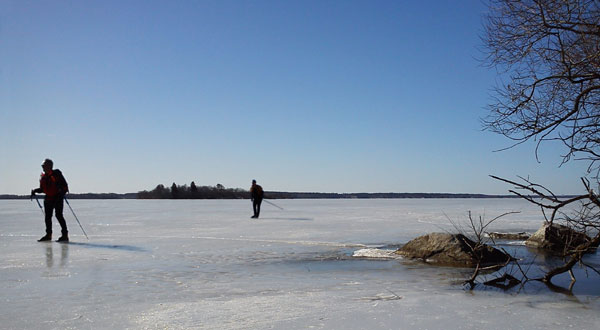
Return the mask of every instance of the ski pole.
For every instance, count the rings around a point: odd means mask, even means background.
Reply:
[[[42,213],[45,215],[44,209],[42,207],[39,201],[37,196],[35,196],[36,201]]]
[[[264,199],[265,202],[270,204],[282,210],[284,210],[284,209],[277,205],[273,203],[268,201],[269,200]]]
[[[89,240],[89,238],[86,233],[81,224],[78,218],[70,205],[65,195],[64,199],[68,206],[78,223],[81,229],[88,240]]]

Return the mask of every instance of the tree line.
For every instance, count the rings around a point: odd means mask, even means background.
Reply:
[[[193,180],[188,187],[188,184],[180,185],[173,183],[170,188],[168,188],[161,184],[157,185],[152,191],[140,191],[136,194],[138,199],[245,199],[250,198],[250,193],[246,190],[238,188],[225,188],[222,184],[218,184],[215,186],[197,186]]]
[[[174,183],[169,187],[159,184],[153,190],[149,191],[144,190],[137,193],[137,199],[250,199],[250,191],[239,188],[226,188],[220,184],[213,186],[197,186],[193,181],[188,185],[178,185]],[[512,198],[512,195],[491,195],[477,194],[455,193],[332,193],[310,192],[295,192],[265,191],[264,198],[273,199],[357,199],[380,198],[503,198],[507,197]]]
[[[226,188],[220,184],[213,186],[198,186],[193,182],[189,185],[179,185],[175,184],[168,188],[161,184],[149,191],[146,190],[135,193],[71,193],[67,195],[69,199],[249,199],[250,195],[249,191],[239,188]],[[511,195],[494,195],[459,193],[334,193],[312,192],[299,192],[265,191],[265,198],[270,199],[367,199],[371,198],[390,199],[404,199],[408,198],[412,199],[425,198],[514,198],[517,196]],[[30,199],[30,195],[19,195],[1,194],[0,200]]]

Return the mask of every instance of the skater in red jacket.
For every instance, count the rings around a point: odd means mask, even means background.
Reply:
[[[44,207],[46,231],[46,235],[39,239],[38,241],[50,241],[52,238],[52,213],[55,212],[56,217],[61,227],[61,237],[56,241],[61,242],[69,242],[66,222],[63,214],[64,198],[65,194],[69,191],[67,182],[59,169],[53,169],[53,162],[49,159],[45,159],[42,166],[44,172],[41,175],[39,188],[34,189],[30,192],[32,197],[37,193],[45,193],[44,203]]]

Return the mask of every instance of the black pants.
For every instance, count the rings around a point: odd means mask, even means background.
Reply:
[[[253,206],[254,216],[258,218],[260,213],[260,206],[262,202],[262,198],[254,198],[253,201]]]
[[[44,201],[45,216],[46,234],[52,234],[52,214],[54,210],[57,219],[61,227],[61,231],[62,235],[67,235],[68,233],[66,222],[64,216],[63,217],[64,198],[58,197],[54,198],[45,198]]]

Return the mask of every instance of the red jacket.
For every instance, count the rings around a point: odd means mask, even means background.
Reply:
[[[68,191],[68,185],[65,179],[60,170],[54,169],[47,173],[42,173],[40,179],[40,187],[34,191],[37,192],[43,192],[47,197],[52,198],[59,196],[64,196]]]

